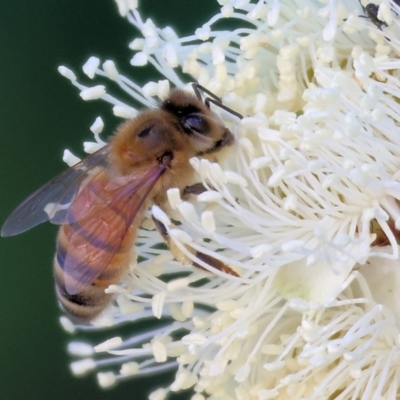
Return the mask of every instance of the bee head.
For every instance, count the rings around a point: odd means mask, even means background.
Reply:
[[[222,147],[230,145],[234,142],[234,138],[230,131],[226,128],[218,116],[205,104],[195,96],[182,90],[177,89],[172,91],[167,99],[162,103],[161,108],[168,114],[180,131],[184,133],[188,138],[194,156],[199,156],[219,151]]]

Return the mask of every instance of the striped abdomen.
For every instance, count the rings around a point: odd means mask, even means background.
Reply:
[[[57,244],[57,251],[54,260],[54,272],[56,292],[57,297],[62,307],[73,317],[83,322],[89,322],[98,316],[106,307],[112,299],[112,295],[105,293],[105,289],[112,284],[118,284],[120,280],[128,269],[129,263],[129,253],[134,240],[133,235],[133,231],[131,228],[123,243],[119,252],[113,256],[107,267],[89,284],[76,294],[67,293],[65,279],[74,280],[74,277],[69,275],[67,270],[64,267],[66,251],[70,248],[70,244],[68,240],[68,230],[72,228],[68,225],[61,227],[58,235]],[[81,246],[91,246],[93,245],[83,240]],[[97,265],[91,265],[87,268],[95,269]]]
[[[56,291],[57,296],[63,308],[72,316],[83,322],[89,322],[98,316],[110,302],[112,295],[104,292],[107,287],[112,284],[117,284],[128,269],[130,252],[135,239],[137,229],[142,217],[142,206],[128,219],[130,203],[136,203],[136,195],[119,197],[117,191],[103,190],[109,181],[105,175],[101,174],[84,187],[75,200],[69,211],[69,224],[65,224],[60,228],[57,240],[57,249],[54,261],[54,271]]]

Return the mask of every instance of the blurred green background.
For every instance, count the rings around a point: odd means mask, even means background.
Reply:
[[[104,136],[112,132],[118,121],[111,116],[109,105],[101,101],[85,102],[80,99],[77,89],[56,72],[59,65],[66,65],[78,73],[83,82],[87,82],[81,71],[82,65],[92,54],[104,59],[113,58],[120,70],[138,82],[160,78],[155,71],[147,70],[147,76],[139,69],[132,68],[128,63],[133,54],[126,45],[138,34],[129,23],[118,14],[114,0],[21,0],[13,2],[0,0],[1,53],[0,57],[1,199],[0,222],[29,194],[66,167],[61,160],[63,149],[68,148],[82,157],[82,141],[92,139],[89,128],[97,116],[101,115],[106,121]],[[66,352],[66,344],[71,337],[60,328],[58,320],[60,314],[53,291],[52,260],[57,227],[45,224],[19,236],[0,239],[1,263],[0,295],[1,300],[0,359],[0,399],[59,399],[146,399],[149,392],[170,381],[171,375],[130,380],[108,391],[99,389],[94,374],[77,380],[69,371],[70,358]],[[158,26],[171,25],[182,35],[191,33],[219,9],[215,0],[192,1],[184,0],[142,0],[140,8],[144,17],[152,17]],[[184,393],[173,398],[188,399],[191,395]],[[91,334],[85,336],[90,340]]]

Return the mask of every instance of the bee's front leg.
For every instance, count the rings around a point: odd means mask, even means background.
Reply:
[[[182,194],[182,198],[185,202],[189,200],[191,195],[196,196],[197,196],[208,190],[202,183],[197,183],[190,186],[186,186],[183,191]],[[236,203],[240,204],[238,198],[235,198]],[[210,187],[211,190],[214,190],[214,187]]]
[[[192,264],[192,260],[183,253],[174,242],[171,238],[164,224],[153,216],[152,217],[152,218],[155,224],[157,230],[164,240],[175,259],[179,262],[184,265],[187,265]]]
[[[197,183],[190,186],[186,186],[183,191],[182,196],[183,200],[185,200],[186,201],[189,197],[191,195],[197,196],[208,190],[202,183]]]
[[[184,265],[189,265],[191,264],[195,267],[205,270],[203,267],[196,262],[194,262],[187,256],[182,252],[174,242],[169,235],[167,230],[164,224],[158,220],[153,216],[153,220],[155,224],[157,230],[163,238],[170,250],[172,254],[176,260]],[[238,277],[239,275],[231,268],[223,262],[203,253],[190,248],[191,247],[186,246],[189,251],[193,254],[200,260],[207,264],[213,268],[234,276]]]

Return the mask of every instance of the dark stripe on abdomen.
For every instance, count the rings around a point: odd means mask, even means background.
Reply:
[[[75,222],[68,225],[75,233],[94,247],[98,248],[98,249],[112,253],[117,253],[120,248],[120,244],[112,245],[95,236],[95,235],[82,228],[79,222]]]

